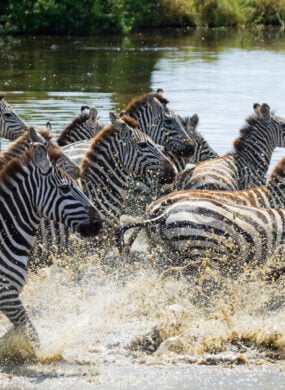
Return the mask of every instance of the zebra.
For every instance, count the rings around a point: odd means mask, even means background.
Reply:
[[[22,120],[13,110],[11,106],[7,103],[5,99],[5,95],[0,95],[0,137],[5,138],[10,140],[14,140],[20,136],[23,132],[26,125]]]
[[[57,143],[52,140],[53,136],[48,125],[46,128],[38,131],[36,131],[34,127],[26,127],[24,133],[11,143],[8,148],[4,151],[0,153],[0,169],[4,167],[6,163],[12,159],[12,158],[20,156],[24,151],[32,146],[34,142],[40,143],[44,145],[49,149],[56,151],[58,155],[57,164],[67,172],[72,178],[77,179],[79,178],[79,166],[72,161],[62,150]]]
[[[151,177],[149,180],[156,180],[162,183],[173,181],[177,172],[171,161],[158,149],[150,137],[136,128],[131,127],[120,119],[116,119],[115,114],[110,113],[111,124],[107,126],[93,138],[92,142],[81,162],[80,169],[80,183],[84,192],[93,203],[96,210],[104,222],[104,229],[101,230],[104,235],[104,241],[101,245],[107,246],[107,241],[112,242],[112,232],[115,226],[119,224],[122,213],[123,206],[129,189],[129,178],[131,174],[146,178]],[[74,250],[69,238],[71,234],[60,226],[53,225],[48,228],[43,227],[39,241],[44,242],[43,249],[45,251],[50,249],[52,242],[55,246],[60,245],[59,250],[67,248],[70,253]],[[96,253],[99,244],[96,241]],[[101,240],[99,235],[97,240]],[[39,254],[40,259],[43,256]],[[88,244],[91,250],[91,245]]]
[[[182,117],[178,115],[178,117],[190,138],[192,139],[193,143],[193,154],[189,157],[184,157],[178,154],[174,154],[169,151],[164,153],[171,159],[175,165],[178,171],[178,173],[184,171],[188,163],[189,164],[196,164],[203,161],[217,157],[219,156],[208,143],[201,133],[197,132],[197,128],[199,121],[199,115],[195,114],[191,116]]]
[[[170,151],[175,155],[180,155],[186,157],[193,155],[193,141],[183,127],[177,115],[167,107],[168,101],[164,96],[162,90],[158,88],[157,92],[152,92],[133,99],[120,114],[120,117],[130,116],[138,121],[140,130],[150,136],[156,144],[162,145],[166,151]]]
[[[31,249],[34,243],[41,216],[61,222],[66,225],[74,231],[78,231],[82,236],[87,237],[98,234],[102,226],[102,222],[93,205],[78,186],[74,180],[61,169],[57,167],[57,155],[52,152],[48,152],[42,144],[36,144],[33,148],[24,152],[21,157],[12,159],[0,172],[0,199],[1,203],[0,222],[0,309],[12,323],[16,327],[23,325],[27,328],[32,341],[36,343],[39,341],[36,331],[23,305],[19,295],[25,283]]]
[[[283,157],[276,165],[269,176],[265,185],[255,187],[237,191],[223,190],[185,190],[175,191],[160,198],[150,204],[146,209],[148,216],[152,218],[162,213],[168,206],[184,199],[199,198],[204,198],[216,200],[225,203],[240,205],[250,206],[258,208],[285,208],[285,157]]]
[[[90,110],[88,106],[81,106],[81,114],[72,121],[61,133],[57,139],[58,146],[63,146],[74,143],[74,142],[92,139],[106,124],[99,122],[97,109],[94,107],[90,108]]]
[[[218,265],[220,271],[227,274],[234,275],[249,267],[254,267],[263,263],[276,252],[279,246],[285,244],[285,209],[263,209],[241,205],[227,204],[217,200],[204,198],[185,198],[166,207],[164,211],[154,218],[146,218],[142,222],[123,224],[116,230],[117,243],[120,250],[124,248],[129,249],[134,239],[134,233],[126,244],[123,236],[128,229],[146,230],[151,243],[156,245],[161,250],[163,260],[157,262],[164,261],[163,267],[174,266],[182,266],[188,263],[190,270],[202,260]]]
[[[234,151],[223,156],[199,163],[190,171],[184,171],[177,180],[177,189],[199,189],[222,190],[231,190],[233,191],[265,184],[265,177],[273,151],[277,147],[285,147],[285,119],[271,114],[269,105],[265,103],[261,104],[255,103],[253,107],[255,112],[253,116],[247,117],[246,124],[240,131],[240,137],[234,141]]]

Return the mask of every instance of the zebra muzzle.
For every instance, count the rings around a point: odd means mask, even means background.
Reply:
[[[89,221],[89,223],[83,223],[79,225],[78,230],[81,236],[84,237],[88,237],[96,235],[99,233],[102,227],[102,221],[94,207],[90,206],[88,209]]]

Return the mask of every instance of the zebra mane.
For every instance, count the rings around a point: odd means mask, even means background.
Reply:
[[[246,118],[245,123],[241,128],[240,131],[240,136],[234,140],[233,144],[234,148],[238,151],[242,149],[244,145],[245,142],[252,132],[256,127],[259,127],[259,124],[260,120],[269,121],[271,120],[272,116],[269,105],[265,103],[261,105],[257,103],[256,102],[253,106],[255,112],[251,115]]]
[[[285,157],[281,158],[283,159],[280,159],[273,169],[268,179],[268,183],[270,183],[272,181],[281,177],[285,178]]]
[[[124,111],[122,111],[119,116],[119,118],[125,122],[129,127],[134,128],[139,128],[139,122],[134,118],[130,116]]]
[[[30,135],[29,131],[29,127],[26,127],[23,134],[20,136],[10,144],[8,150],[7,148],[7,152],[13,148],[17,147],[19,145],[29,139]],[[52,140],[53,136],[53,135],[49,129],[45,128],[41,129],[37,129],[37,132],[48,142]],[[5,154],[6,151],[4,151],[0,154]]]
[[[150,92],[152,93],[145,94],[136,98],[133,99],[127,106],[124,111],[129,114],[132,111],[136,110],[136,108],[143,104],[148,100],[153,97],[157,99],[164,105],[165,105],[170,102],[163,96],[161,92]]]
[[[78,124],[82,124],[84,122],[89,119],[89,114],[85,113],[86,114],[82,114],[73,119],[73,121],[65,127],[58,138],[58,141],[60,138],[64,138],[67,133],[69,133],[70,129],[78,125]]]
[[[0,171],[0,186],[2,181],[2,180],[5,176],[9,176],[13,175],[14,172],[18,170],[24,165],[25,165],[30,161],[33,156],[33,151],[34,150],[30,149],[24,152],[21,156],[12,158],[9,162],[8,161]]]
[[[5,95],[6,96],[4,92],[0,92],[0,99],[1,101],[4,97],[5,99]]]

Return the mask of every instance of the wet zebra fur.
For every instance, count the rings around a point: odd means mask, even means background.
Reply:
[[[147,215],[152,218],[157,216],[163,212],[170,205],[182,200],[191,200],[191,198],[203,198],[211,199],[225,203],[263,208],[285,208],[285,156],[275,166],[265,185],[237,191],[217,190],[185,190],[175,191],[166,195],[155,201],[147,207]]]
[[[38,341],[38,336],[20,299],[19,295],[25,283],[31,249],[34,243],[41,216],[59,221],[68,226],[73,230],[79,231],[84,236],[89,236],[97,234],[101,228],[102,223],[92,204],[75,182],[56,165],[57,156],[51,152],[47,153],[46,147],[36,143],[34,148],[23,153],[22,157],[12,159],[0,173],[0,199],[1,203],[0,220],[0,309],[15,326],[24,325],[28,327],[30,334],[34,341]]]
[[[175,155],[180,155],[186,157],[193,155],[193,142],[185,130],[178,117],[173,111],[169,109],[167,105],[170,102],[163,96],[163,92],[160,88],[157,92],[146,94],[132,100],[121,113],[120,116],[130,116],[138,121],[140,130],[152,138],[155,143],[164,147],[165,151],[169,151]]]
[[[265,184],[265,177],[275,147],[285,147],[285,119],[277,116],[270,113],[270,107],[265,103],[261,105],[255,103],[254,108],[255,114],[247,118],[246,124],[240,131],[240,137],[234,141],[234,152],[197,164],[193,170],[183,172],[178,179],[177,189],[199,189],[222,190],[239,190]]]
[[[58,146],[64,146],[76,142],[91,139],[106,125],[99,121],[97,109],[93,107],[89,109],[87,106],[81,106],[81,114],[73,120],[70,124],[66,126],[57,139]]]
[[[263,209],[239,205],[227,204],[213,199],[201,198],[188,198],[176,202],[166,207],[164,211],[155,218],[147,218],[142,222],[126,224],[121,226],[116,232],[118,245],[121,250],[125,248],[129,250],[134,238],[133,234],[129,242],[124,242],[124,233],[130,229],[140,230],[146,229],[151,246],[160,247],[167,256],[167,260],[162,266],[167,267],[171,265],[182,266],[188,263],[190,267],[200,260],[208,260],[211,265],[217,265],[220,271],[231,274],[240,272],[247,267],[253,267],[265,263],[285,241],[285,209]]]

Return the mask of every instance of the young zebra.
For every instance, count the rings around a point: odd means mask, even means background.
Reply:
[[[237,191],[217,190],[185,190],[175,191],[166,195],[155,201],[147,207],[147,211],[148,217],[152,218],[157,216],[163,212],[170,205],[182,200],[191,200],[191,198],[204,198],[211,199],[225,203],[249,206],[260,208],[285,208],[285,156],[275,166],[265,185]]]
[[[0,94],[0,137],[2,137],[10,140],[14,140],[20,136],[23,132],[26,125],[16,114],[7,102],[5,101],[4,97],[5,96]]]
[[[32,147],[34,142],[40,143],[50,150],[50,149],[57,153],[58,155],[57,165],[64,169],[72,178],[77,179],[79,178],[79,166],[76,164],[66,155],[64,153],[57,143],[52,140],[53,135],[48,128],[44,129],[40,131],[36,131],[33,127],[27,127],[22,135],[19,136],[16,140],[12,142],[6,150],[0,153],[0,169],[5,166],[5,164],[13,158],[18,157],[26,150]]]
[[[189,135],[186,132],[176,115],[167,106],[168,100],[163,95],[163,90],[159,90],[155,93],[146,94],[132,100],[120,114],[121,117],[127,115],[135,119],[139,122],[139,129],[150,136],[156,144],[162,145],[166,151],[169,151],[175,155],[180,155],[186,157],[193,155],[194,147],[193,142]]]
[[[67,126],[65,128],[61,133],[57,139],[58,146],[64,146],[75,142],[80,141],[91,139],[106,125],[98,121],[98,113],[96,108],[87,108],[87,106],[81,106],[81,114],[77,117]]]
[[[98,234],[101,228],[102,222],[92,204],[75,182],[57,166],[57,156],[50,151],[48,155],[44,146],[36,144],[34,148],[23,153],[21,157],[12,159],[0,172],[0,200],[1,204],[0,221],[0,309],[16,327],[22,325],[26,325],[33,341],[38,342],[38,336],[20,299],[19,295],[25,283],[30,253],[36,237],[36,233],[39,226],[41,216],[58,221],[66,225],[74,231],[78,231],[83,236],[92,236]]]
[[[227,204],[213,199],[201,198],[187,198],[166,206],[163,212],[156,217],[146,219],[142,222],[123,225],[117,231],[118,244],[120,249],[125,245],[128,249],[133,241],[133,235],[127,244],[124,243],[124,233],[131,228],[146,229],[151,245],[157,246],[166,255],[163,266],[169,267],[169,265],[182,266],[188,263],[190,268],[203,259],[219,266],[220,271],[232,274],[242,271],[243,267],[253,267],[264,263],[269,257],[273,255],[278,247],[285,243],[285,209],[263,209],[239,205]]]
[[[261,105],[255,103],[254,108],[255,114],[246,119],[246,124],[240,131],[240,137],[235,140],[234,145],[234,151],[223,156],[209,160],[196,165],[193,170],[183,172],[178,180],[177,189],[199,189],[222,190],[237,190],[254,187],[265,183],[265,176],[272,156],[273,150],[277,147],[285,147],[285,119],[275,116],[270,113],[270,107],[265,103]]]

